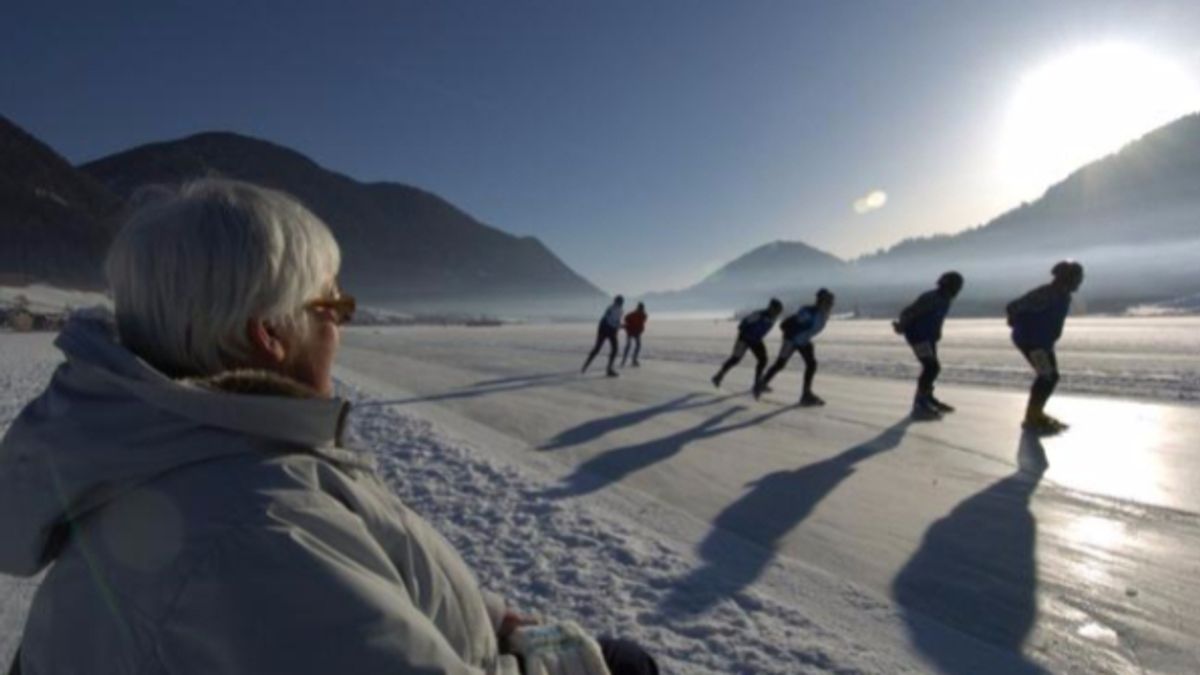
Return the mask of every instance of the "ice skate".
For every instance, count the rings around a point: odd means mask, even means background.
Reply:
[[[1022,424],[1023,429],[1039,435],[1051,435],[1059,433],[1066,429],[1066,425],[1051,417],[1042,413],[1027,415]]]
[[[942,413],[952,413],[956,411],[955,407],[939,400],[934,397],[930,397],[930,401],[937,410]]]
[[[614,378],[618,377],[619,375],[617,371],[611,368],[609,368],[606,372],[607,377]]]
[[[1049,424],[1057,428],[1062,431],[1069,429],[1069,425],[1055,417],[1048,414],[1043,413],[1042,415]]]
[[[721,387],[721,383],[722,379],[719,375],[714,375],[711,379],[713,386],[718,389]]]
[[[811,393],[805,393],[799,400],[799,405],[803,407],[817,407],[824,406],[826,402],[820,397]]]
[[[914,401],[911,415],[914,420],[938,420],[942,419],[942,413],[931,401],[926,398],[919,398]]]

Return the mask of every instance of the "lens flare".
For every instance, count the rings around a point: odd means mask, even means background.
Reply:
[[[1085,164],[1117,150],[1125,144],[1162,125],[1200,109],[1200,83],[1177,64],[1134,44],[1107,43],[1075,49],[1025,74],[1020,81],[1009,107],[1000,140],[998,162],[1000,177],[1020,199],[1035,198],[1049,186]]]

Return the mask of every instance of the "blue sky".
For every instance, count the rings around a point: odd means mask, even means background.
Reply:
[[[0,112],[78,163],[141,144],[213,129],[233,130],[284,144],[359,180],[393,180],[435,191],[489,225],[544,240],[566,263],[605,289],[632,294],[687,285],[743,252],[774,239],[801,240],[849,258],[912,236],[962,230],[1034,196],[997,178],[995,155],[1006,108],[1023,76],[1071,47],[1118,40],[1145,46],[1192,76],[1200,75],[1200,2],[784,2],[780,1],[542,2],[423,2],[144,2],[19,3],[6,8],[0,38]],[[888,195],[883,207],[860,215],[852,204],[875,189]]]

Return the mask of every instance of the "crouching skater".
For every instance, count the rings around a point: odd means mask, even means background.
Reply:
[[[1023,424],[1024,429],[1043,434],[1052,434],[1065,430],[1068,425],[1045,413],[1044,409],[1060,378],[1054,346],[1061,335],[1070,309],[1072,294],[1080,288],[1084,274],[1082,265],[1073,261],[1061,261],[1052,268],[1053,282],[1036,288],[1007,305],[1008,324],[1012,327],[1012,340],[1033,369],[1036,376],[1032,385]]]
[[[738,335],[730,357],[726,360],[711,380],[714,386],[719,388],[727,372],[739,363],[748,349],[756,358],[755,375],[752,391],[756,391],[768,363],[768,357],[764,341],[783,310],[782,302],[772,297],[767,308],[751,312],[739,322]]]
[[[894,331],[904,336],[922,367],[913,403],[913,417],[939,419],[943,413],[954,412],[954,407],[934,397],[934,386],[941,369],[936,347],[942,336],[943,324],[953,301],[961,291],[965,280],[959,272],[949,271],[939,277],[936,288],[926,292],[902,311],[897,321],[893,322]]]
[[[785,368],[793,352],[799,352],[804,360],[805,366],[803,389],[799,402],[801,406],[822,406],[826,401],[812,392],[812,385],[817,369],[817,362],[812,341],[823,330],[826,325],[834,303],[834,295],[824,287],[817,291],[815,304],[802,307],[793,315],[781,323],[783,334],[783,341],[776,361],[766,373],[754,392],[756,398],[766,391],[772,379]]]

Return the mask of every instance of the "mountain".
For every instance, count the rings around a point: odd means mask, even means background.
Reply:
[[[120,200],[91,178],[78,170],[51,149],[0,115],[0,238],[4,243],[0,248],[0,284],[22,285],[35,280],[62,286],[93,289],[103,286],[101,264],[104,251],[115,230]]]
[[[1192,114],[1152,131],[1113,154],[1082,167],[1047,190],[1039,200],[1023,204],[984,225],[955,235],[905,241],[882,253],[855,261],[866,278],[908,276],[929,277],[945,266],[960,266],[979,299],[1017,291],[1013,277],[1029,277],[1026,287],[1046,277],[1049,266],[1057,259],[1070,257],[1080,260],[1088,271],[1083,293],[1095,310],[1119,310],[1126,306],[1178,296],[1200,287],[1200,267],[1195,263],[1200,255],[1200,114]]]
[[[761,304],[768,296],[776,295],[790,305],[806,301],[817,288],[841,276],[847,265],[845,261],[801,242],[780,240],[761,246],[731,261],[696,284],[680,291],[647,294],[645,300],[658,306],[674,309],[742,308]]]
[[[747,306],[746,295],[760,299],[783,293],[806,295],[817,284],[830,285],[838,294],[840,305],[870,314],[890,315],[949,268],[964,273],[968,284],[955,306],[957,314],[994,314],[1014,295],[1048,280],[1050,267],[1060,258],[1080,259],[1088,272],[1080,298],[1091,310],[1110,311],[1185,295],[1200,287],[1200,122],[1200,114],[1192,114],[1153,131],[1115,153],[1078,169],[1031,203],[1025,203],[980,226],[955,234],[905,240],[879,253],[852,260],[842,266],[814,267],[811,275],[795,277],[801,263],[760,253],[771,246],[759,248],[739,260],[753,257],[758,272],[753,283],[740,283],[734,299],[712,277],[682,292],[656,296],[667,309],[731,309]],[[780,290],[783,279],[795,290]]]
[[[576,308],[589,310],[606,299],[601,291],[571,270],[536,238],[514,236],[481,223],[435,194],[397,183],[363,183],[324,168],[293,150],[268,142],[231,133],[208,132],[169,142],[145,145],[86,164],[80,168],[125,199],[139,187],[151,183],[172,184],[204,176],[222,176],[244,180],[293,194],[330,226],[343,249],[343,285],[368,302],[411,311],[448,311],[550,313]]]

